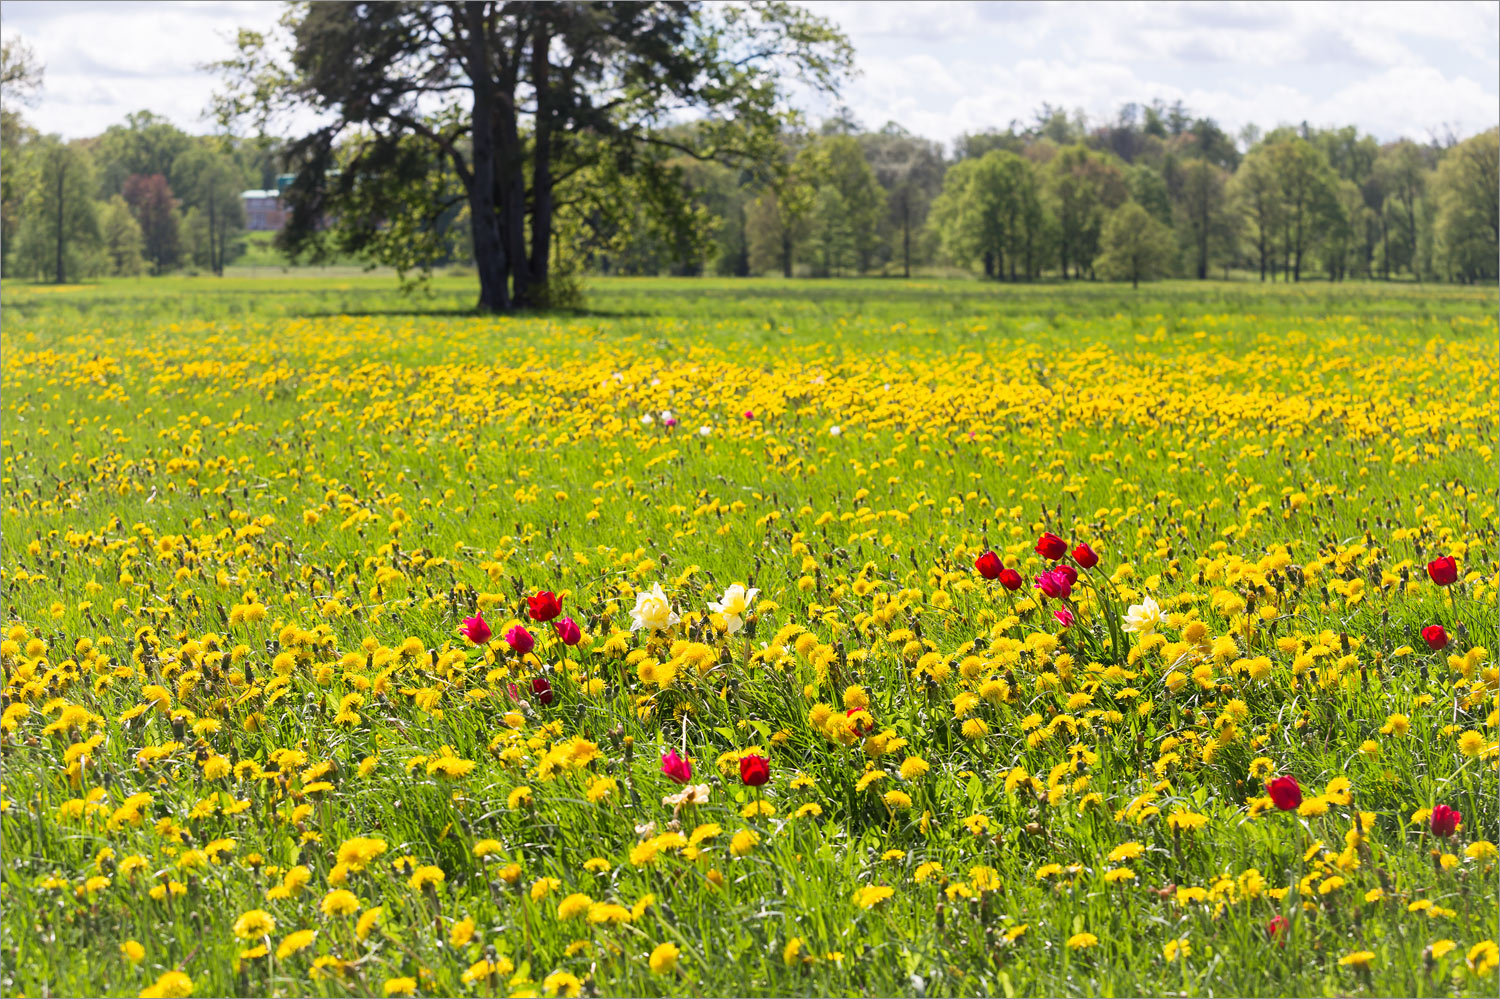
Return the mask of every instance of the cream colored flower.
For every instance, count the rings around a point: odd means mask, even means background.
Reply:
[[[1161,622],[1161,609],[1154,599],[1148,596],[1144,598],[1143,603],[1130,606],[1124,618],[1124,631],[1145,634],[1149,634],[1155,631]]]
[[[654,631],[663,631],[677,624],[681,618],[673,612],[670,601],[658,582],[653,586],[652,590],[638,593],[635,606],[632,610],[632,633],[646,627]]]
[[[710,790],[708,784],[688,784],[683,787],[681,791],[673,795],[664,796],[662,800],[663,804],[673,806],[674,812],[685,805],[699,805],[708,803]]]
[[[744,622],[743,618],[759,591],[754,588],[747,589],[743,584],[735,583],[727,587],[720,601],[709,603],[710,609],[724,618],[727,634],[733,635],[742,629]]]

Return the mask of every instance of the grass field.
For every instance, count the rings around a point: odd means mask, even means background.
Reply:
[[[972,282],[599,280],[579,314],[492,319],[471,316],[472,284],[440,277],[425,299],[398,297],[390,277],[293,274],[281,278],[168,279],[65,288],[6,286],[3,305],[4,678],[0,986],[4,994],[279,995],[1494,995],[1497,987],[1497,394],[1495,289],[1372,285],[993,286]]]

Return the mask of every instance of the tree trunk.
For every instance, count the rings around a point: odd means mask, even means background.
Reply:
[[[536,95],[536,110],[532,176],[530,277],[533,283],[544,288],[547,282],[550,267],[551,229],[553,210],[553,182],[550,168],[552,148],[552,93],[550,85],[550,64],[548,56],[552,36],[543,17],[537,25],[532,42],[532,80]]]
[[[505,248],[500,236],[495,195],[497,185],[494,139],[495,112],[493,83],[489,74],[483,21],[485,3],[468,1],[465,5],[468,30],[470,75],[473,86],[473,129],[472,174],[468,193],[474,258],[480,283],[480,297],[476,307],[481,311],[496,312],[508,311],[511,305],[507,286],[508,264]]]
[[[497,108],[498,139],[496,152],[497,176],[499,186],[501,234],[511,266],[512,300],[518,307],[534,304],[531,299],[531,274],[526,246],[526,182],[524,166],[524,153],[514,107]]]
[[[903,277],[909,279],[911,275],[910,234],[910,218],[909,191],[904,191],[902,204],[903,214]]]
[[[57,187],[57,233],[55,271],[55,283],[60,284],[65,283],[64,262],[64,182],[67,165],[60,163],[59,167]]]
[[[214,192],[210,191],[208,199],[208,232],[209,240],[208,251],[210,272],[222,278],[222,271],[215,253],[216,221]]]
[[[784,278],[789,279],[793,277],[793,242],[790,227],[783,227],[782,234],[782,268]]]

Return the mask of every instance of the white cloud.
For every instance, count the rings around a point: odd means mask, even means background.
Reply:
[[[860,119],[873,127],[895,119],[914,132],[947,141],[961,133],[1026,121],[1043,101],[1108,119],[1125,101],[1182,100],[1195,112],[1215,116],[1231,132],[1248,123],[1355,124],[1385,140],[1404,134],[1419,138],[1446,124],[1470,133],[1500,122],[1500,7],[1492,2],[1315,3],[1225,2],[1034,3],[815,0],[807,5],[838,23],[853,39],[861,72],[842,97]],[[95,134],[137,109],[148,108],[195,132],[211,129],[203,114],[215,81],[197,66],[228,54],[235,27],[271,28],[282,11],[277,3],[6,3],[3,26],[29,40],[47,66],[44,93],[27,116],[42,129],[72,137]]]

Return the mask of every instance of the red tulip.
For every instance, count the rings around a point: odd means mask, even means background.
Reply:
[[[1065,579],[1069,587],[1077,583],[1078,573],[1072,566],[1064,564],[1055,565],[1052,571]]]
[[[1457,580],[1457,562],[1452,556],[1445,556],[1429,562],[1427,569],[1428,575],[1433,582],[1440,586],[1449,586]]]
[[[993,580],[1000,578],[1003,570],[1003,566],[998,556],[992,551],[985,551],[975,562],[975,568],[984,579]]]
[[[1099,561],[1098,555],[1085,543],[1080,543],[1072,552],[1073,559],[1084,569],[1093,568]]]
[[[553,627],[559,639],[567,646],[574,646],[581,640],[582,634],[579,625],[569,616],[553,623]]]
[[[1297,809],[1301,804],[1303,799],[1300,786],[1296,779],[1288,774],[1275,778],[1266,785],[1266,789],[1276,807],[1281,810],[1286,811]]]
[[[1431,832],[1436,836],[1443,838],[1451,837],[1456,831],[1462,819],[1461,813],[1444,804],[1434,806],[1430,814],[1429,821]]]
[[[1266,931],[1269,938],[1278,942],[1280,946],[1285,947],[1285,935],[1289,927],[1290,922],[1285,915],[1277,914],[1266,924]]]
[[[561,602],[552,591],[540,591],[533,597],[527,598],[529,615],[532,620],[540,622],[547,622],[556,618],[561,613]]]
[[[489,641],[492,636],[492,631],[483,618],[481,612],[472,617],[464,619],[461,630],[472,643],[480,645]]]
[[[1062,539],[1047,531],[1040,536],[1034,550],[1044,558],[1050,560],[1055,560],[1062,557],[1067,551],[1067,545]]]
[[[532,679],[530,686],[533,694],[539,702],[544,706],[550,705],[554,699],[553,691],[549,682],[540,676]]]
[[[739,761],[740,778],[745,785],[758,787],[767,783],[770,776],[769,760],[757,755],[749,755]]]
[[[749,420],[754,420],[754,413],[750,410],[746,410],[743,415],[744,419]]]
[[[1074,624],[1075,620],[1073,613],[1068,608],[1063,608],[1053,612],[1053,616],[1060,622],[1065,629],[1070,627]]]
[[[1449,638],[1444,628],[1438,624],[1433,624],[1423,628],[1421,632],[1422,638],[1432,651],[1439,651],[1447,647],[1449,643]]]
[[[1014,591],[1020,589],[1023,584],[1023,580],[1019,572],[1012,568],[1004,568],[999,575],[999,581],[1007,590]]]
[[[692,769],[691,762],[686,758],[680,756],[673,750],[661,756],[662,772],[672,780],[681,784],[688,784],[692,778]]]
[[[517,654],[523,656],[531,652],[535,643],[534,637],[520,624],[514,626],[505,633],[504,639]]]

